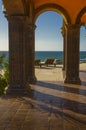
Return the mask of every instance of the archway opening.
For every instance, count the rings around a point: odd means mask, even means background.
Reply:
[[[4,55],[4,62],[10,62],[8,61],[9,57],[8,59],[9,55],[9,51],[8,38],[8,22],[6,18],[5,17],[3,11],[4,13],[4,8],[1,0],[0,3],[0,56]],[[3,72],[3,71],[2,70],[2,72]]]
[[[50,65],[46,66],[44,63],[41,67],[39,66],[35,66],[35,73],[38,81],[39,80],[44,80],[49,81],[50,79],[50,81],[54,80],[55,81],[57,77],[58,82],[59,81],[64,79],[60,79],[62,78],[62,73],[61,73],[61,77],[60,78],[60,73],[62,69],[63,65],[62,63],[63,59],[63,38],[61,33],[61,29],[63,25],[63,19],[61,15],[56,12],[52,11],[47,11],[41,14],[39,14],[41,15],[37,18],[36,23],[37,28],[36,26],[35,37],[35,59],[39,59],[42,63],[46,62],[46,60],[51,58],[56,60],[57,61],[57,65],[56,66]],[[51,72],[53,72],[53,75],[51,75]]]
[[[81,18],[81,22],[80,33],[80,70],[81,74],[80,72],[81,78],[82,83],[84,81],[85,73],[83,72],[86,72],[85,69],[86,71],[86,26],[85,28],[86,24],[85,26],[86,21],[86,17],[84,17],[86,14],[86,13],[84,13]]]
[[[0,51],[8,51],[8,22],[7,19],[5,17],[3,12],[3,6],[2,6],[2,3],[0,3]],[[2,1],[1,1],[2,2]]]

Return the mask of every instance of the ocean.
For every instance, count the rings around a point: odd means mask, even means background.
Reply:
[[[59,60],[63,60],[63,52],[61,51],[36,51],[35,54],[35,59],[41,59],[41,61],[43,61],[47,58],[54,58]],[[81,51],[80,54],[80,60],[81,62],[85,61],[86,63],[86,51]],[[0,55],[5,54],[6,56],[6,58],[4,59],[8,60],[9,54],[9,52],[7,51],[0,51]]]

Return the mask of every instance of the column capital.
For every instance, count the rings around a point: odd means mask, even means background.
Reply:
[[[65,26],[63,25],[60,30],[63,37],[65,36]]]
[[[79,24],[65,24],[65,27],[68,29],[72,29],[70,30],[75,29],[79,29],[81,25]]]
[[[10,22],[13,21],[11,22],[16,22],[17,21],[18,22],[23,21],[21,22],[26,22],[27,20],[27,16],[23,15],[6,15],[7,20]]]
[[[30,23],[29,22],[28,27],[31,31],[34,31],[36,29],[36,25],[32,23]]]

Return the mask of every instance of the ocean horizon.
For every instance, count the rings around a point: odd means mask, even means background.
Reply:
[[[63,51],[35,51],[35,59],[41,59],[39,60],[43,61],[48,58],[54,58],[62,61],[63,59]],[[80,61],[83,61],[81,62],[86,61],[86,51],[80,51]],[[0,55],[5,54],[6,58],[7,61],[9,58],[9,51],[0,51]]]

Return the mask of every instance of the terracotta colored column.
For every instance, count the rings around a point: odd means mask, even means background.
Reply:
[[[79,84],[81,83],[79,76],[79,40],[80,34],[79,25],[66,25],[66,35],[65,39],[66,37],[65,54],[65,60],[66,58],[65,63],[65,72],[66,70],[65,80],[64,82],[66,83]]]
[[[9,29],[9,65],[10,77],[10,81],[8,90],[9,94],[10,92],[17,93],[15,92],[23,93],[27,90],[26,89],[25,87],[27,82],[26,71],[26,62],[25,55],[26,57],[25,50],[25,45],[26,47],[25,43],[26,45],[25,40],[25,33],[26,35],[25,30],[26,32],[25,27],[25,18],[21,16],[10,16],[8,17]]]

